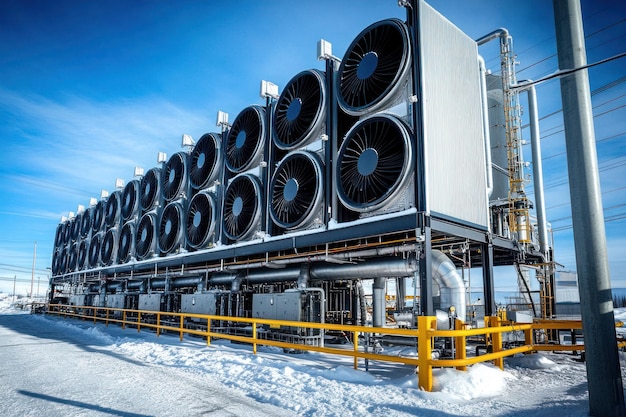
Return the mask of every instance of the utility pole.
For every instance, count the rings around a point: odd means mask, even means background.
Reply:
[[[561,78],[561,87],[574,237],[586,357],[587,378],[588,382],[590,415],[598,417],[621,417],[626,415],[624,404],[623,386],[617,349],[612,297],[607,255],[605,230],[590,93],[589,80],[587,70],[583,69]],[[559,69],[563,71],[579,68],[587,65],[580,0],[553,0]]]

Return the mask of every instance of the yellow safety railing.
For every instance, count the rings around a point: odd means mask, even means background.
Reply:
[[[212,338],[218,338],[245,343],[252,345],[252,352],[256,354],[258,345],[273,346],[291,350],[310,351],[354,357],[354,369],[358,369],[358,359],[400,363],[417,367],[419,388],[431,392],[433,388],[433,368],[448,367],[465,370],[466,366],[482,362],[492,361],[503,370],[504,358],[515,354],[542,351],[584,351],[584,345],[567,345],[535,342],[534,332],[552,330],[574,330],[583,328],[581,321],[541,320],[526,324],[513,324],[495,316],[485,318],[485,327],[468,329],[462,321],[456,320],[454,330],[438,330],[436,316],[419,316],[417,329],[390,328],[290,321],[254,318],[124,309],[118,308],[49,304],[46,312],[66,317],[73,317],[103,322],[120,324],[124,328],[128,326],[135,326],[138,332],[143,328],[155,329],[158,337],[164,331],[178,333],[181,341],[186,333],[205,337],[209,346]],[[321,345],[312,345],[262,338],[258,330],[258,326],[266,326],[272,329],[283,327],[337,331],[352,335],[353,349],[334,348]],[[393,335],[417,338],[417,357],[397,356],[367,351],[359,348],[359,336],[364,334],[381,335]],[[432,358],[435,338],[452,338],[455,346],[453,359]],[[484,337],[485,344],[490,346],[490,353],[467,357],[467,337]],[[249,326],[250,330],[249,334],[232,334],[215,331],[220,322],[237,323]],[[503,333],[524,332],[524,345],[507,349],[503,342]],[[199,319],[206,320],[206,329],[191,328],[185,327],[186,319]],[[626,342],[620,340],[620,347],[626,346]]]

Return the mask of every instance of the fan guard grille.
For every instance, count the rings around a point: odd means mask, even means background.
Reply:
[[[270,196],[272,197],[270,208],[270,214],[274,222],[280,227],[290,229],[306,226],[311,222],[313,217],[322,200],[323,174],[322,164],[316,154],[304,151],[296,151],[284,158],[277,167],[271,182]]]
[[[398,118],[388,115],[381,115],[368,118],[356,124],[348,133],[339,151],[336,168],[337,188],[337,194],[347,208],[361,212],[368,212],[379,208],[386,204],[402,187],[409,177],[408,173],[413,167],[413,152],[408,128]]]
[[[69,250],[67,268],[69,273],[70,272],[75,271],[77,267],[77,258],[78,254],[77,249],[77,244],[73,243],[70,248]]]
[[[85,268],[87,259],[88,258],[89,248],[88,241],[83,239],[80,243],[78,250],[78,255],[77,266],[78,270],[81,270]]]
[[[193,187],[199,189],[208,187],[212,182],[216,180],[221,170],[221,160],[220,141],[216,134],[208,133],[201,137],[195,146],[191,155],[191,159],[189,171],[189,178]]]
[[[105,226],[108,228],[115,226],[119,220],[120,210],[120,191],[115,191],[109,196],[106,202],[105,211]]]
[[[152,168],[142,177],[140,185],[140,199],[142,210],[144,213],[155,206],[159,194],[160,176],[160,168]]]
[[[372,112],[384,105],[395,96],[391,92],[401,85],[401,81],[409,74],[411,60],[409,34],[406,25],[398,19],[390,19],[375,23],[364,29],[352,42],[343,58],[338,71],[338,103],[349,114],[358,116],[368,112]]]
[[[125,221],[129,220],[137,211],[138,204],[139,200],[138,196],[139,186],[138,181],[134,180],[127,183],[124,189],[122,194],[121,211],[122,219]]]
[[[89,267],[93,268],[97,267],[100,259],[101,239],[101,234],[97,234],[92,237],[89,247]]]
[[[154,254],[155,246],[155,215],[152,213],[148,213],[143,215],[138,225],[135,237],[135,248],[136,258],[140,260],[145,259]]]
[[[80,236],[81,228],[82,217],[82,213],[78,214],[77,214],[75,218],[71,221],[71,240],[75,242],[76,241],[77,241]]]
[[[102,241],[101,248],[101,260],[104,265],[111,265],[116,258],[117,244],[117,229],[111,229],[106,232]]]
[[[326,91],[324,74],[316,70],[308,70],[298,74],[289,81],[278,100],[274,113],[274,142],[277,147],[284,150],[292,150],[303,146],[315,138],[314,134],[325,120],[326,98]]]
[[[180,243],[182,219],[182,210],[180,204],[176,203],[170,203],[164,209],[159,222],[159,235],[158,242],[159,248],[162,253],[171,253],[178,248]]]
[[[214,196],[207,192],[200,192],[194,196],[189,204],[186,219],[186,233],[189,246],[196,248],[205,247],[214,232],[216,216],[215,209],[216,205]]]
[[[88,235],[92,225],[92,212],[93,210],[91,208],[87,208],[82,214],[81,220],[80,233],[81,237],[85,237]]]
[[[240,173],[253,167],[261,161],[265,139],[265,110],[258,106],[251,106],[244,109],[236,118],[228,135],[225,150],[226,164],[229,170],[235,173]]]
[[[96,233],[100,231],[102,227],[104,220],[104,214],[105,206],[106,202],[103,200],[98,201],[93,210],[92,225],[92,233]]]
[[[122,228],[119,236],[118,249],[118,263],[122,264],[128,262],[131,256],[133,247],[133,243],[135,239],[134,232],[134,223],[126,223]]]
[[[63,223],[59,223],[57,226],[55,237],[55,246],[56,248],[60,248],[62,247],[64,243],[65,223],[64,221]]]
[[[183,153],[179,152],[171,156],[164,168],[163,177],[163,183],[162,188],[163,196],[166,201],[170,201],[175,198],[181,195],[184,191],[187,175],[187,162],[186,164],[187,155]]]
[[[229,240],[244,240],[251,236],[259,222],[261,217],[262,197],[261,184],[258,178],[249,174],[244,174],[236,177],[230,182],[226,190],[224,200],[224,208],[223,219],[224,233]]]

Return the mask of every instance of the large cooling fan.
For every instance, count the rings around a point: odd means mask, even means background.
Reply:
[[[60,265],[62,252],[59,248],[59,250],[55,250],[53,256],[52,260],[51,271],[53,276],[58,275],[62,273],[60,270]]]
[[[226,190],[224,198],[223,229],[227,238],[231,240],[244,240],[250,237],[255,232],[261,218],[262,204],[262,187],[259,179],[251,174],[242,174],[231,180]]]
[[[185,191],[185,187],[188,175],[187,172],[187,154],[179,152],[171,156],[164,167],[162,190],[163,196],[166,201],[170,201],[179,196]]]
[[[55,248],[61,248],[64,244],[64,237],[66,224],[67,223],[63,222],[57,225],[55,236]]]
[[[135,231],[134,222],[127,222],[122,228],[120,232],[119,238],[117,255],[118,257],[118,263],[121,264],[128,262],[133,254],[133,245],[135,241]]]
[[[111,193],[106,202],[105,209],[105,224],[107,228],[113,227],[119,223],[120,213],[120,205],[121,191],[116,191]]]
[[[240,173],[249,169],[257,165],[262,160],[265,140],[265,111],[262,107],[256,106],[251,106],[244,109],[236,118],[228,134],[225,150],[226,154],[226,164],[229,170],[235,173]]]
[[[296,151],[287,155],[280,163],[276,169],[271,182],[270,197],[271,195],[270,214],[274,222],[280,227],[287,229],[307,226],[314,220],[322,201],[323,191],[323,171],[322,164],[316,154],[304,151]]]
[[[155,254],[156,238],[156,217],[154,213],[147,213],[142,216],[137,227],[135,238],[135,250],[136,258],[140,260],[148,258]]]
[[[68,254],[67,269],[68,272],[72,272],[76,270],[77,268],[78,248],[76,243],[73,243],[70,247]]]
[[[217,134],[207,133],[200,138],[196,144],[191,154],[191,158],[189,172],[189,178],[192,186],[198,189],[206,188],[217,179],[221,171],[222,160],[220,144],[220,140]]]
[[[309,141],[314,140],[325,120],[326,98],[326,90],[324,74],[316,70],[308,70],[300,73],[291,79],[284,89],[276,105],[274,113],[274,142],[279,149],[290,150],[306,145]]]
[[[80,235],[82,218],[82,213],[78,213],[75,217],[71,222],[71,239],[74,243],[75,242],[79,239]]]
[[[89,249],[88,260],[90,268],[94,268],[98,266],[100,259],[100,255],[102,236],[101,234],[97,234],[92,237],[90,242]]]
[[[68,256],[68,249],[66,246],[60,253],[59,261],[58,266],[59,274],[64,274],[67,272]]]
[[[154,207],[158,201],[161,170],[158,168],[151,168],[142,178],[140,184],[140,201],[143,214]]]
[[[82,240],[79,245],[78,249],[77,264],[77,269],[79,270],[83,270],[87,264],[87,260],[89,252],[89,244],[87,240]]]
[[[196,194],[190,202],[187,210],[186,223],[186,233],[188,244],[193,248],[200,248],[206,246],[214,232],[216,220],[216,205],[214,196],[210,192],[203,191]]]
[[[356,116],[375,111],[395,100],[396,96],[408,74],[411,66],[410,38],[406,25],[398,19],[390,19],[375,23],[364,29],[352,42],[343,58],[338,71],[338,104],[349,114]]]
[[[167,254],[174,252],[180,245],[182,236],[181,227],[183,223],[183,211],[179,203],[174,202],[167,205],[161,215],[159,223],[159,232],[158,243],[160,251]]]
[[[101,263],[107,266],[112,264],[116,260],[117,250],[117,239],[118,229],[116,228],[107,230],[105,234],[101,244]]]
[[[336,168],[336,184],[338,196],[345,206],[355,211],[366,212],[378,209],[389,202],[402,188],[410,176],[409,171],[413,170],[413,154],[411,137],[405,124],[395,117],[388,115],[380,115],[367,118],[355,125],[348,133],[339,151]]]
[[[138,210],[139,196],[139,183],[136,179],[127,183],[122,193],[121,204],[121,216],[124,221],[128,221],[132,216],[136,214]]]
[[[63,232],[63,243],[64,245],[70,243],[71,239],[72,225],[72,220],[68,220],[65,222],[65,226]]]
[[[100,231],[104,222],[104,218],[106,201],[104,200],[99,200],[93,209],[92,220],[92,235]]]
[[[82,214],[81,218],[80,227],[80,233],[81,237],[85,238],[88,235],[92,225],[92,211],[94,211],[90,208],[87,208]]]

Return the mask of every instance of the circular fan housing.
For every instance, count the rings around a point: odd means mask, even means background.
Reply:
[[[86,240],[82,240],[79,245],[78,249],[78,253],[77,266],[78,270],[82,270],[86,267],[89,251],[89,242]]]
[[[277,147],[284,150],[292,150],[304,146],[318,137],[324,124],[326,116],[326,89],[324,73],[316,70],[307,70],[298,74],[289,81],[279,98],[275,108],[273,121],[274,127],[274,142]]]
[[[63,232],[63,244],[65,245],[71,242],[72,221],[70,219],[65,222],[65,226]]]
[[[77,269],[78,253],[78,247],[76,243],[73,243],[70,247],[68,254],[68,258],[67,269],[68,272],[72,272],[76,270]]]
[[[159,225],[158,246],[161,253],[169,254],[178,249],[181,243],[183,218],[183,211],[181,205],[176,202],[167,205],[163,211],[160,218]]]
[[[58,249],[60,250],[55,250],[53,255],[51,269],[52,275],[55,276],[61,273],[60,268],[62,250]]]
[[[149,170],[142,178],[140,184],[140,201],[142,210],[142,214],[151,209],[157,204],[160,191],[160,184],[161,170],[155,167]]]
[[[182,195],[185,191],[186,184],[188,175],[187,170],[187,162],[188,154],[179,151],[170,157],[163,170],[163,177],[162,190],[163,196],[166,201],[170,201]]]
[[[59,274],[64,274],[67,272],[68,256],[68,248],[66,247],[61,251],[60,255],[58,267],[59,267]]]
[[[121,214],[123,221],[128,221],[131,217],[137,213],[139,204],[139,187],[140,189],[139,181],[134,180],[127,183],[122,193],[121,202]]]
[[[92,222],[92,234],[98,233],[102,228],[104,221],[105,210],[106,200],[99,200],[93,209]]]
[[[342,60],[338,71],[337,86],[338,103],[346,113],[355,116],[377,111],[395,101],[402,90],[404,83],[410,73],[411,61],[410,36],[406,25],[398,19],[391,19],[377,22],[364,29],[352,42]]]
[[[185,226],[187,241],[188,245],[194,249],[198,249],[206,246],[209,242],[214,233],[216,220],[216,206],[215,197],[209,192],[203,191],[196,194],[190,202],[187,210],[186,221],[186,228]]]
[[[120,190],[115,192],[111,193],[106,202],[105,209],[105,224],[106,228],[111,228],[115,226],[119,223],[120,215],[120,210],[121,202],[120,204],[121,194]]]
[[[81,220],[80,233],[81,237],[85,238],[89,233],[91,229],[92,225],[92,211],[94,211],[90,208],[87,208],[82,214]]]
[[[225,236],[229,239],[234,241],[247,239],[252,236],[258,229],[262,212],[262,188],[260,180],[257,177],[250,174],[242,174],[232,179],[225,192],[224,200],[223,229]]]
[[[101,247],[101,251],[100,255],[102,264],[108,266],[113,264],[117,257],[118,241],[117,243],[118,229],[113,227],[106,232],[102,241]]]
[[[270,196],[271,196],[270,213],[273,221],[280,227],[286,229],[291,229],[309,226],[314,222],[323,201],[323,166],[317,154],[305,151],[296,151],[287,155],[278,165],[271,181]]]
[[[369,212],[380,208],[391,202],[410,178],[409,172],[413,169],[413,153],[411,136],[406,125],[396,117],[389,115],[380,115],[367,118],[356,124],[347,134],[338,154],[336,169],[336,186],[338,197],[347,208],[360,212]]]
[[[90,242],[89,249],[88,259],[90,268],[94,268],[97,267],[100,261],[100,254],[102,239],[102,234],[97,234],[92,237]]]
[[[75,218],[71,221],[71,239],[74,243],[75,242],[79,239],[80,235],[82,219],[82,213],[78,214],[77,214]]]
[[[220,139],[218,135],[213,133],[207,133],[200,138],[196,144],[191,154],[189,172],[189,179],[193,188],[200,189],[208,187],[218,178],[221,171],[222,163],[222,158],[220,144]]]
[[[118,263],[121,264],[128,262],[133,254],[134,245],[135,239],[135,226],[134,222],[127,222],[122,228],[120,232],[119,238],[117,255],[118,257]]]
[[[138,260],[147,259],[155,254],[156,242],[156,215],[153,213],[147,213],[142,216],[137,227],[135,238],[135,255]]]
[[[236,118],[228,134],[225,149],[225,154],[226,164],[229,170],[234,173],[240,173],[245,171],[258,165],[263,157],[263,151],[265,140],[265,110],[259,106],[251,106],[244,109]]]
[[[55,236],[55,247],[57,248],[61,248],[64,244],[64,237],[66,224],[67,223],[63,222],[57,225]]]

